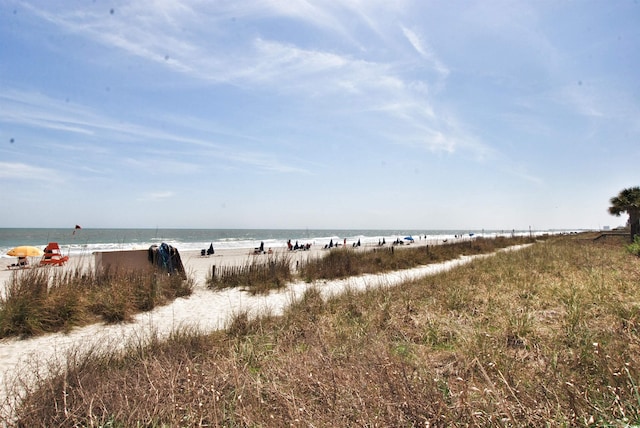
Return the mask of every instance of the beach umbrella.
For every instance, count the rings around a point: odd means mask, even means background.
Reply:
[[[13,248],[6,253],[10,256],[21,257],[34,257],[43,255],[43,251],[37,247],[29,246],[20,246]]]

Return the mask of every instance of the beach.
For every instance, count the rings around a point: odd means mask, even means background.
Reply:
[[[252,295],[239,289],[209,290],[205,284],[213,266],[245,265],[253,261],[267,260],[269,254],[255,254],[252,248],[217,250],[214,255],[202,257],[200,251],[181,251],[181,257],[186,273],[195,280],[193,293],[185,298],[179,298],[169,304],[135,316],[133,322],[117,324],[106,324],[100,323],[74,329],[67,333],[55,333],[26,339],[8,338],[0,340],[0,383],[5,385],[18,377],[22,379],[46,375],[46,364],[53,360],[66,358],[71,351],[81,353],[91,349],[119,349],[130,343],[137,343],[153,335],[164,337],[179,328],[195,328],[205,332],[224,328],[235,315],[246,312],[250,317],[265,314],[278,315],[309,288],[317,286],[325,297],[348,289],[363,290],[372,287],[391,286],[454,267],[473,259],[469,257],[408,270],[375,275],[364,275],[341,280],[323,281],[317,283],[293,282],[284,289],[264,295]],[[290,258],[293,267],[299,262],[315,257],[320,257],[330,251],[339,251],[339,249],[327,250],[319,246],[306,251],[289,251],[281,248],[272,252],[276,257],[286,255]],[[94,258],[90,256],[72,256],[64,266],[32,269],[49,269],[52,273],[60,270],[93,269]],[[0,281],[3,291],[13,275],[25,272],[4,269],[6,264],[0,272]],[[14,397],[3,388],[4,397],[10,400]],[[40,258],[32,258],[31,265],[37,264]],[[356,249],[361,252],[374,247],[363,247]]]

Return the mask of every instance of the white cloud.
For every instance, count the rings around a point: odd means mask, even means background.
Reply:
[[[38,93],[32,92],[16,91],[8,89],[0,93],[0,122],[20,124],[46,129],[54,130],[87,135],[91,135],[94,133],[90,126],[79,118],[80,114],[70,106],[63,103],[57,102]]]
[[[438,84],[451,73],[417,29],[401,26],[402,36],[398,37],[398,26],[380,18],[401,15],[404,4],[391,5],[386,2],[353,0],[342,3],[319,1],[290,2],[271,0],[241,2],[223,1],[212,5],[205,2],[184,2],[156,1],[150,6],[148,2],[132,2],[116,7],[113,15],[105,15],[104,10],[80,13],[69,13],[31,8],[41,17],[65,30],[82,36],[108,47],[155,63],[205,84],[225,82],[243,87],[255,88],[278,95],[285,94],[304,105],[304,97],[333,116],[378,113],[375,117],[384,128],[393,129],[394,141],[420,141],[431,150],[454,153],[462,148],[481,153],[486,151],[484,145],[460,130],[463,126],[450,124],[430,95],[428,88]],[[165,132],[152,127],[114,119],[76,110],[67,116],[47,118],[42,114],[31,117],[25,113],[20,120],[51,127],[70,127],[69,131],[92,133],[106,131],[122,139],[188,144],[216,154],[211,155],[231,162],[277,172],[305,172],[305,168],[288,165],[278,158],[185,133]],[[301,43],[295,38],[277,38],[260,27],[260,19],[279,19],[283,17],[313,25],[320,34],[332,40],[336,32],[354,43],[344,45]],[[413,61],[418,68],[426,62],[437,77],[419,76],[405,77],[407,61]],[[408,57],[401,53],[393,54],[397,45],[407,41],[420,56]],[[381,48],[392,54],[377,58],[370,52]],[[233,18],[242,23],[242,33],[231,23]]]
[[[217,155],[219,158],[231,161],[245,166],[249,165],[250,166],[257,167],[259,170],[283,173],[296,173],[309,174],[310,172],[305,168],[293,166],[281,162],[273,156],[268,154],[246,151],[248,152],[238,152],[231,154],[227,154],[221,153]]]
[[[159,191],[155,192],[152,192],[148,193],[141,198],[139,199],[142,201],[160,201],[170,199],[174,197],[175,196],[175,192],[171,191]]]
[[[289,45],[261,39],[256,39],[255,45],[257,56],[253,67],[242,71],[240,76],[250,81],[276,81],[280,83],[286,83],[291,78],[297,81],[318,74],[331,74],[345,69],[351,63],[348,59],[339,55],[326,52],[302,49]]]
[[[53,180],[60,175],[59,173],[51,169],[39,167],[17,162],[0,162],[0,179],[15,180],[42,181],[48,182]]]
[[[184,174],[197,174],[201,172],[201,166],[195,162],[183,162],[171,159],[178,153],[167,153],[163,154],[156,154],[155,156],[148,156],[137,158],[127,158],[123,159],[123,164],[130,168],[134,168],[146,174],[151,174],[164,176],[169,173],[173,176]],[[154,153],[148,151],[150,155]]]
[[[42,94],[9,90],[5,93],[0,94],[0,122],[25,125],[41,129],[49,129],[92,136],[96,136],[96,143],[106,136],[114,142],[103,147],[93,147],[93,152],[101,152],[101,158],[109,157],[120,157],[115,141],[123,143],[140,142],[146,143],[137,150],[141,157],[124,159],[129,165],[148,170],[162,170],[181,171],[185,173],[199,172],[198,163],[167,160],[167,149],[171,152],[169,159],[179,157],[181,153],[175,151],[177,144],[192,146],[202,150],[199,160],[210,158],[224,159],[242,165],[283,173],[305,171],[299,167],[287,165],[275,156],[253,152],[249,156],[247,151],[239,147],[179,133],[164,131],[158,128],[127,122],[99,114],[89,107],[76,104],[57,101]],[[49,148],[54,146],[65,150],[86,150],[90,143],[74,144],[47,143]],[[134,150],[130,145],[127,152],[130,156]]]
[[[403,33],[412,46],[422,57],[430,62],[437,73],[442,77],[447,77],[450,73],[448,68],[427,45],[426,41],[419,37],[417,33],[406,27],[402,26]]]

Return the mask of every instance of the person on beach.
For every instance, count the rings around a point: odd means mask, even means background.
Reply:
[[[21,257],[18,257],[18,262],[7,266],[9,268],[17,267],[18,268],[24,268],[28,266],[28,259],[25,257]]]

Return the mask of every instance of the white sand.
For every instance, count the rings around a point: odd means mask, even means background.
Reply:
[[[180,253],[188,275],[194,276],[196,282],[193,294],[186,298],[179,298],[170,304],[136,316],[133,322],[114,325],[96,324],[74,329],[69,333],[56,333],[23,340],[11,338],[0,340],[0,385],[5,385],[17,376],[24,378],[28,375],[45,375],[46,363],[53,359],[66,357],[70,350],[81,352],[90,348],[114,349],[155,334],[162,338],[179,327],[195,327],[204,332],[224,328],[234,315],[245,312],[252,316],[268,313],[276,315],[282,313],[284,308],[297,299],[310,287],[317,286],[325,297],[351,289],[356,290],[393,285],[450,269],[470,261],[474,257],[465,257],[455,260],[397,272],[375,275],[365,275],[341,280],[323,281],[312,284],[297,282],[290,284],[286,289],[263,296],[253,296],[237,289],[214,291],[207,289],[205,281],[214,264],[218,266],[245,263],[253,257],[267,257],[266,255],[250,256],[248,250],[219,251],[212,257],[201,257],[199,252]],[[321,256],[326,250],[311,250],[291,253],[293,266],[297,260]],[[80,263],[91,264],[93,258],[70,259],[66,267],[53,269],[72,269]],[[0,284],[5,285],[11,276],[11,271],[0,270]],[[7,398],[12,399],[14,393],[2,390],[0,400]]]

